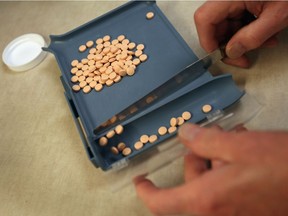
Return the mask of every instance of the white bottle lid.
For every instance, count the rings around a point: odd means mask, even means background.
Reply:
[[[30,69],[34,67],[40,63],[46,56],[48,52],[42,51],[42,47],[46,46],[46,42],[42,36],[38,34],[30,33],[31,34],[27,34],[17,37],[6,46],[2,54],[2,59],[3,61],[11,70],[16,71],[25,71]]]

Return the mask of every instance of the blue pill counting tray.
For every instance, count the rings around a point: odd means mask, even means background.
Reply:
[[[92,133],[96,127],[149,93],[174,76],[186,67],[197,60],[196,56],[158,7],[155,1],[132,1],[67,33],[59,36],[52,35],[50,45],[43,49],[54,54],[62,73],[61,80],[65,90],[65,95],[89,158],[95,166],[107,171],[124,167],[136,161],[140,164],[139,157],[142,161],[151,158],[151,153],[176,135],[177,131],[162,136],[158,135],[158,128],[162,126],[169,127],[170,118],[181,116],[184,111],[189,111],[193,117],[188,121],[193,123],[202,124],[215,118],[234,105],[245,93],[236,86],[230,75],[225,75],[214,77],[207,70],[203,70],[199,76],[187,84],[177,89],[167,97],[153,104],[126,121],[122,122],[124,132],[111,138],[106,146],[99,146],[99,139],[108,133],[104,130],[97,134]],[[78,47],[90,40],[101,38],[106,35],[110,35],[112,40],[121,35],[138,44],[144,44],[148,59],[137,67],[135,75],[125,77],[119,82],[98,92],[94,90],[87,94],[81,91],[77,92],[72,91],[71,72],[71,61],[75,59],[80,60],[88,55],[89,49],[84,52],[78,52]],[[136,150],[133,145],[144,134],[150,135],[155,134],[158,138],[156,142],[145,144],[143,148]],[[128,155],[111,153],[111,147],[115,146],[122,141],[133,151]],[[203,113],[202,108],[205,104],[211,105],[213,109],[208,113]],[[153,19],[148,20],[146,16],[147,12],[155,13]]]

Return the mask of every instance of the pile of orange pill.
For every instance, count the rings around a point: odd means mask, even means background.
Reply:
[[[89,93],[93,89],[99,92],[106,86],[108,87],[116,83],[120,82],[123,77],[128,76],[133,76],[136,71],[136,67],[141,63],[147,60],[148,56],[144,52],[145,47],[144,44],[137,44],[132,42],[123,35],[119,35],[117,38],[112,40],[110,36],[107,35],[102,38],[98,38],[95,42],[91,40],[80,46],[79,47],[79,52],[84,52],[88,50],[88,55],[84,58],[80,60],[74,59],[71,63],[71,75],[72,73],[71,82],[75,84],[71,88],[76,92],[81,90],[85,93]]]

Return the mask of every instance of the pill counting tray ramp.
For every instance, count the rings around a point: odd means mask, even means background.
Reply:
[[[245,94],[234,83],[230,75],[214,77],[207,71],[202,69],[199,76],[184,86],[179,87],[175,92],[167,97],[153,103],[148,108],[122,123],[124,127],[124,133],[113,137],[105,147],[99,146],[98,141],[107,131],[94,135],[93,130],[102,123],[143,97],[181,71],[188,65],[196,61],[197,57],[174,28],[158,7],[155,1],[131,1],[63,35],[56,36],[52,34],[50,46],[43,49],[54,54],[62,73],[61,80],[65,90],[65,95],[88,156],[94,165],[106,171],[117,170],[127,165],[134,160],[138,163],[151,157],[152,149],[166,143],[171,137],[175,137],[175,133],[162,136],[153,144],[147,144],[140,150],[135,150],[133,146],[142,134],[156,134],[159,127],[164,125],[168,126],[171,117],[181,116],[183,111],[190,111],[193,116],[189,121],[195,123],[202,123],[217,116],[237,102]],[[70,80],[71,61],[75,59],[79,60],[87,56],[88,50],[83,53],[78,52],[78,47],[90,40],[95,40],[106,35],[110,35],[112,40],[123,34],[132,42],[145,44],[144,52],[148,55],[148,59],[137,67],[135,75],[130,77],[124,77],[120,82],[108,87],[99,92],[93,91],[87,94],[81,92],[73,92],[71,88],[73,84]],[[123,142],[133,150],[131,155],[124,157],[121,153],[115,156],[109,148]],[[204,104],[211,104],[214,110],[207,115],[200,110]],[[152,11],[156,15],[150,20],[146,20],[146,13]]]

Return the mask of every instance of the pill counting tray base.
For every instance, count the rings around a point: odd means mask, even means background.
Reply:
[[[94,134],[92,130],[100,124],[135,102],[174,76],[189,64],[196,61],[197,57],[161,11],[155,1],[132,1],[63,35],[51,36],[51,44],[45,50],[54,54],[62,73],[61,80],[65,90],[65,95],[88,156],[95,166],[107,170],[119,167],[128,161],[146,153],[149,149],[176,135],[170,134],[160,138],[157,142],[138,151],[134,150],[133,145],[142,134],[157,134],[156,128],[162,124],[166,124],[173,115],[180,115],[182,111],[190,110],[193,115],[191,122],[198,123],[208,118],[201,110],[201,105],[210,104],[217,110],[223,110],[235,103],[243,96],[244,92],[237,88],[231,77],[227,75],[215,78],[207,71],[192,82],[135,116],[134,121],[123,122],[124,130],[123,135],[114,137],[105,148],[99,146],[98,139],[105,134]],[[81,92],[73,92],[71,88],[73,84],[70,80],[71,61],[75,59],[79,60],[87,56],[88,50],[83,53],[78,52],[78,47],[90,40],[94,40],[109,34],[113,40],[122,33],[129,39],[137,44],[142,43],[146,46],[144,51],[148,56],[148,60],[137,67],[135,75],[130,77],[124,77],[120,82],[105,88],[100,92],[93,91],[88,94]],[[124,158],[121,154],[113,155],[110,150],[111,145],[123,140],[133,150],[132,154]],[[146,13],[152,11],[155,15],[152,20],[146,20]]]

